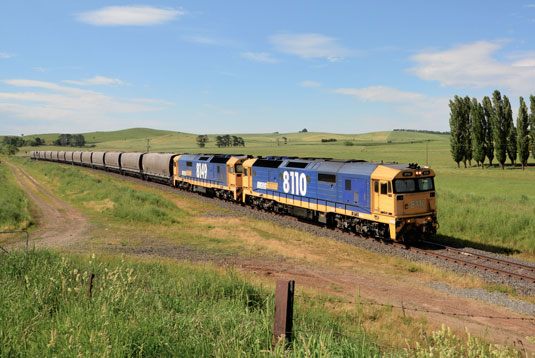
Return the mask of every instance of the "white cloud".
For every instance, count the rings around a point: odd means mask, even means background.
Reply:
[[[352,96],[363,102],[380,102],[390,104],[394,106],[395,111],[399,113],[404,125],[411,125],[417,128],[447,128],[447,121],[449,113],[449,98],[445,97],[432,97],[419,93],[399,90],[388,86],[372,86],[363,88],[339,88],[332,91],[334,93]],[[400,121],[397,125],[402,125]]]
[[[25,120],[32,119],[51,121],[68,121],[72,123],[84,122],[89,123],[93,120],[105,119],[114,121],[115,115],[157,111],[165,109],[158,100],[142,99],[115,98],[99,92],[60,85],[55,83],[23,79],[10,79],[2,82],[15,87],[31,88],[31,91],[9,92],[0,92],[0,111]]]
[[[218,41],[214,38],[202,35],[189,35],[181,37],[185,40],[185,41],[202,44],[213,45],[217,45]]]
[[[303,34],[279,34],[270,36],[269,40],[279,52],[300,56],[307,59],[312,58],[325,58],[332,62],[338,61],[344,57],[354,54],[355,52],[342,47],[338,44],[336,39],[321,34],[309,33]]]
[[[32,67],[33,70],[43,73],[49,72],[50,70],[50,69],[45,67],[39,66],[35,67]]]
[[[356,98],[363,101],[377,102],[398,103],[417,101],[423,100],[427,97],[425,95],[413,92],[403,91],[391,87],[383,86],[370,86],[372,87],[360,88],[341,88],[333,90],[334,93],[354,96]]]
[[[79,85],[83,86],[86,85],[111,85],[115,86],[122,85],[125,83],[123,81],[119,79],[109,78],[102,76],[95,76],[95,77],[78,81],[74,80],[63,80],[62,82],[70,84]]]
[[[271,56],[271,54],[264,52],[254,53],[256,52],[243,52],[240,57],[250,60],[258,62],[273,63],[275,63],[279,61]]]
[[[315,87],[319,87],[322,85],[318,82],[312,81],[303,81],[298,83],[298,85],[302,87],[311,88]]]
[[[7,59],[11,58],[15,56],[14,54],[4,52],[0,52],[0,59]]]
[[[91,25],[100,26],[143,26],[160,24],[174,20],[177,17],[185,14],[185,11],[174,9],[167,9],[148,6],[109,6],[97,10],[81,13],[75,15],[77,20]]]
[[[535,4],[527,4],[523,6],[526,8],[535,8]]]
[[[474,43],[460,45],[444,51],[426,51],[413,56],[412,60],[418,64],[410,70],[420,78],[426,80],[438,81],[443,86],[455,86],[479,88],[508,88],[516,94],[529,93],[535,91],[535,55],[527,53],[524,58],[511,62],[497,60],[493,55],[503,48],[503,44],[497,42],[479,41]]]

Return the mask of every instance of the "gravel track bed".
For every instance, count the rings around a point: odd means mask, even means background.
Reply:
[[[329,238],[376,253],[404,258],[412,261],[429,263],[438,267],[463,275],[477,275],[490,285],[507,285],[513,287],[517,294],[525,296],[535,296],[535,284],[489,272],[459,265],[454,263],[431,257],[392,245],[382,240],[368,239],[342,232],[299,221],[295,218],[282,216],[257,210],[247,207],[217,199],[211,198],[199,194],[184,191],[160,184],[146,181],[136,178],[123,176],[119,174],[109,173],[113,176],[171,193],[175,193],[201,201],[215,205],[239,216],[248,216],[256,219],[273,222],[282,226],[296,229],[323,237]],[[515,311],[528,314],[535,314],[535,305],[527,303],[533,307],[529,308],[524,307],[519,311],[519,304],[513,303],[519,300],[509,300],[497,299],[496,292],[491,292],[484,290],[472,290],[470,298],[493,303],[507,307]],[[490,256],[529,265],[534,264],[484,251],[466,248],[466,251],[478,252]],[[456,290],[448,289],[447,292],[460,296],[466,297],[466,293],[461,293]],[[221,215],[214,212],[214,215]]]

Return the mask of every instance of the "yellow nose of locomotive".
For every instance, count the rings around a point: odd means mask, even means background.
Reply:
[[[402,165],[382,165],[372,174],[372,191],[373,195],[372,206],[372,211],[379,216],[389,216],[390,236],[393,240],[400,241],[417,239],[423,236],[430,236],[435,234],[437,225],[436,214],[436,194],[434,184],[434,171],[428,168],[420,168],[415,165],[406,166]]]

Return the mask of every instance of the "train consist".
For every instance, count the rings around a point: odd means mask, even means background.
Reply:
[[[67,163],[111,171],[169,185],[180,189],[198,192],[268,211],[290,215],[359,234],[398,241],[411,241],[435,235],[437,226],[436,200],[433,169],[421,168],[415,164],[392,164],[374,163],[357,160],[342,160],[288,157],[255,157],[239,155],[123,152],[109,152],[31,151],[31,159]]]

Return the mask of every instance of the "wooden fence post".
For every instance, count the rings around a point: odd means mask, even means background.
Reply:
[[[92,296],[93,280],[95,276],[93,272],[92,274],[91,272],[90,277],[88,291],[88,297],[91,298]]]
[[[295,280],[278,280],[276,283],[275,304],[275,308],[273,332],[273,346],[277,345],[280,340],[284,338],[286,346],[292,341],[293,317],[293,306],[294,298]]]

